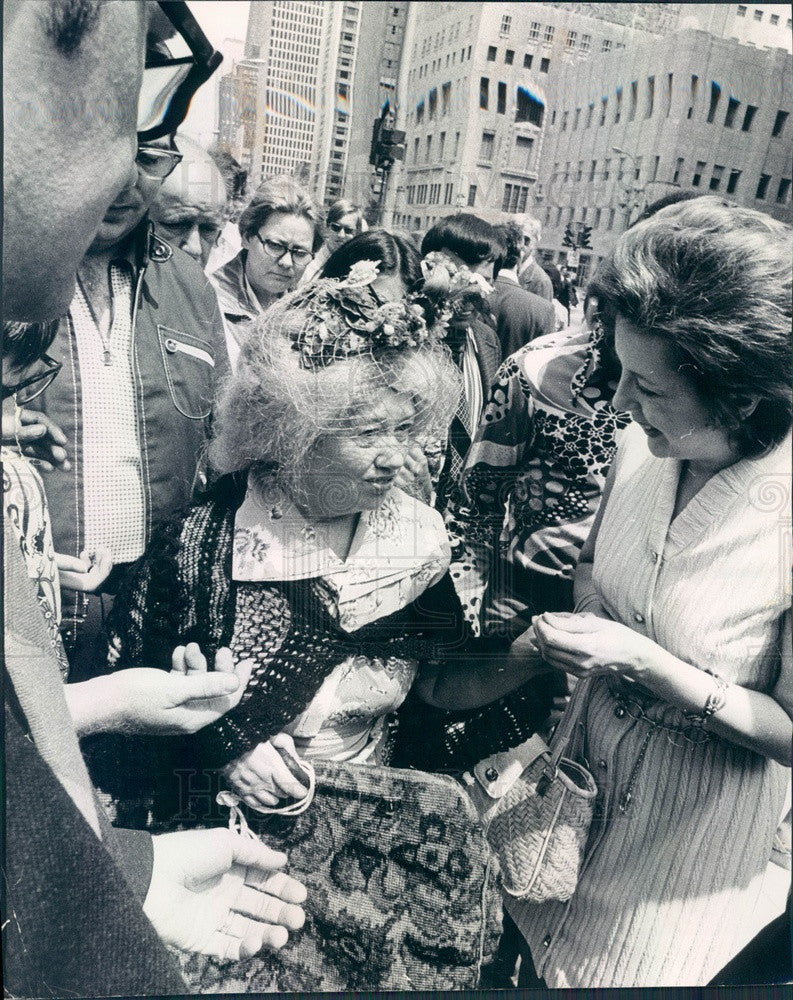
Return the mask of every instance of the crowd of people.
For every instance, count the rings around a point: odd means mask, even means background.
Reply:
[[[492,222],[458,211],[420,235],[379,227],[349,200],[321,208],[295,177],[273,176],[245,196],[239,166],[178,132],[192,93],[219,61],[185,3],[9,2],[4,11],[6,98],[4,253],[3,440],[6,821],[4,975],[13,995],[184,994],[213,979],[231,992],[265,974],[277,990],[280,949],[324,955],[341,989],[458,986],[457,970],[429,983],[409,978],[432,948],[397,930],[396,902],[440,920],[419,890],[372,888],[382,819],[354,844],[360,897],[383,912],[392,938],[368,938],[347,911],[363,966],[388,949],[402,956],[365,983],[337,955],[321,917],[328,900],[309,870],[289,873],[289,818],[311,810],[317,776],[374,769],[461,778],[480,761],[538,734],[576,733],[564,752],[588,764],[599,801],[577,887],[569,901],[528,902],[504,893],[500,941],[490,971],[493,986],[578,987],[703,985],[729,981],[742,950],[765,924],[784,933],[793,702],[789,592],[791,229],[766,215],[713,196],[679,192],[648,207],[587,282],[580,314],[573,276],[539,259],[540,224],[528,215]],[[465,957],[452,927],[434,968],[475,969],[468,986],[479,986],[485,956]],[[410,864],[435,872],[443,845],[433,812]],[[273,812],[285,854],[265,846]],[[196,775],[212,776],[209,796],[193,795]],[[190,51],[190,69],[172,55],[181,43]],[[89,111],[99,94],[114,114]],[[81,97],[57,115],[65,92]]]

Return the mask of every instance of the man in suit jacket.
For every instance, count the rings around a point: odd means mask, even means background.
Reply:
[[[510,222],[496,227],[505,249],[489,302],[490,307],[496,321],[496,330],[504,357],[508,357],[533,339],[554,331],[556,320],[553,304],[546,299],[522,288],[519,283],[517,270],[521,257],[522,231],[517,224]]]
[[[519,223],[522,227],[523,242],[522,253],[522,260],[518,267],[519,282],[521,287],[550,301],[554,298],[553,284],[550,278],[535,259],[535,253],[541,239],[541,225],[538,219],[525,215],[519,218]]]

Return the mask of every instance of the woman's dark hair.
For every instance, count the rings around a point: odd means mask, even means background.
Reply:
[[[359,261],[380,261],[380,271],[386,273],[398,272],[409,290],[414,289],[421,278],[420,258],[412,242],[404,236],[390,233],[383,229],[371,229],[353,237],[330,255],[320,273],[321,278],[343,278],[347,276],[352,266]]]
[[[499,257],[497,270],[514,268],[520,261],[523,242],[522,228],[513,222],[504,222],[493,227],[501,246],[501,253]]]
[[[330,205],[327,211],[325,220],[327,225],[338,222],[341,218],[352,214],[356,216],[356,232],[360,234],[363,220],[363,212],[359,206],[346,199],[339,199]]]
[[[686,375],[715,422],[724,428],[744,456],[757,455],[782,441],[793,422],[793,401],[790,384],[791,356],[791,227],[755,210],[734,205],[716,197],[706,196],[668,206],[622,234],[610,258],[603,262],[589,288],[598,298],[600,314],[608,331],[613,331],[617,316],[623,317],[641,332],[663,338],[671,349],[673,361]]]
[[[276,175],[266,179],[258,188],[239,218],[238,227],[241,235],[244,239],[251,238],[261,227],[271,215],[278,213],[301,216],[307,220],[314,228],[312,248],[315,253],[324,241],[319,209],[308,191],[289,175]]]
[[[421,250],[422,257],[433,251],[451,251],[470,267],[474,267],[486,261],[499,259],[503,252],[503,247],[494,226],[470,213],[464,213],[445,217],[438,221],[427,233],[422,241]]]
[[[26,368],[42,357],[53,343],[59,326],[59,320],[27,323],[14,321],[5,321],[3,325],[2,350],[5,359],[16,368]]]

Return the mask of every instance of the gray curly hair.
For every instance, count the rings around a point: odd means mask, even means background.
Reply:
[[[422,444],[445,437],[460,396],[462,380],[446,346],[432,341],[416,347],[348,357],[318,369],[304,368],[292,340],[311,319],[305,310],[278,304],[250,327],[236,370],[220,391],[209,454],[211,464],[220,473],[250,470],[255,472],[272,471],[278,482],[293,494],[301,490],[301,474],[308,456],[320,438],[355,428],[356,422],[389,389],[409,397],[416,410],[411,436]]]

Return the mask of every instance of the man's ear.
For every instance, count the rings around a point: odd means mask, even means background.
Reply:
[[[742,420],[748,419],[755,411],[760,401],[760,397],[752,395],[744,395],[736,397],[736,402],[738,410],[738,414]]]

